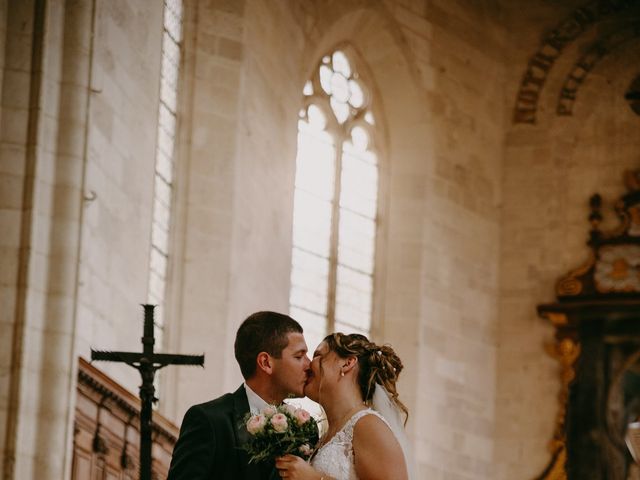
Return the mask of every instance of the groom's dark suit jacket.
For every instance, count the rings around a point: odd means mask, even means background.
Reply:
[[[248,454],[240,448],[248,439],[249,435],[244,426],[244,417],[250,409],[243,384],[233,393],[228,393],[209,402],[193,406],[187,412],[183,420],[178,441],[175,446],[167,480],[275,480],[279,477],[272,464],[248,464]]]

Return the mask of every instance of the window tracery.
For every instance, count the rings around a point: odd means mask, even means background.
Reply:
[[[324,56],[303,89],[304,105],[300,112],[295,182],[290,312],[303,326],[311,348],[315,347],[328,331],[356,332],[369,335],[371,325],[378,201],[378,155],[376,149],[376,130],[371,91],[363,80],[346,48]]]

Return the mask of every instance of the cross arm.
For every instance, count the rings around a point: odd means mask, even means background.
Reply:
[[[192,355],[170,354],[165,354],[159,353],[152,356],[153,363],[159,363],[163,365],[193,365],[204,366],[204,355]]]
[[[108,361],[124,363],[131,364],[140,362],[144,355],[143,353],[130,352],[112,351],[98,351],[91,349],[91,360]]]
[[[196,365],[203,366],[204,362],[204,355],[188,355],[170,354],[156,353],[149,355],[142,353],[114,351],[101,351],[91,350],[91,361],[98,360],[125,363],[131,365],[145,363],[162,366],[171,365]]]

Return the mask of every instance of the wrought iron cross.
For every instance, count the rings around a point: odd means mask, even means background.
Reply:
[[[135,368],[141,373],[142,383],[139,390],[141,402],[140,425],[140,480],[151,480],[151,462],[152,458],[151,451],[152,444],[151,440],[152,426],[152,403],[156,400],[155,395],[154,379],[156,370],[168,365],[204,365],[204,355],[187,355],[154,353],[154,311],[155,305],[144,304],[144,327],[142,340],[143,352],[139,353],[134,352],[100,351],[91,350],[91,360],[111,361],[125,363]]]

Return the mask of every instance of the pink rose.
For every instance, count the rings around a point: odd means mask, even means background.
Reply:
[[[284,404],[284,408],[288,414],[289,413],[291,416],[295,416],[295,414],[298,409],[298,408],[293,405],[289,404]]]
[[[285,432],[288,428],[288,424],[286,416],[282,413],[276,413],[270,420],[271,424],[276,432],[281,433]]]
[[[305,410],[300,408],[296,410],[295,415],[296,420],[298,424],[298,425],[302,425],[309,421],[310,417],[310,413]]]
[[[246,426],[247,430],[250,434],[255,435],[263,430],[266,424],[266,417],[261,414],[251,416],[247,422]]]
[[[311,455],[313,451],[311,447],[307,444],[304,444],[299,447],[299,451],[302,455],[306,456],[310,456]]]
[[[266,405],[261,411],[262,414],[267,417],[270,417],[276,414],[277,412],[277,410],[275,406],[271,405]]]

